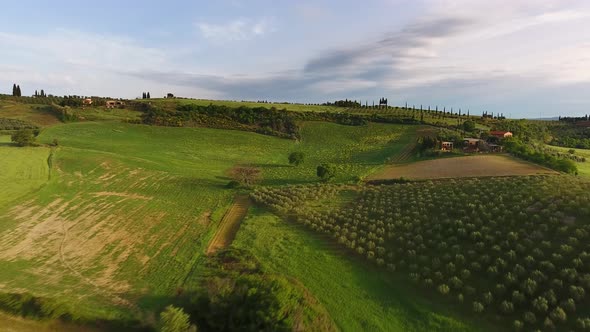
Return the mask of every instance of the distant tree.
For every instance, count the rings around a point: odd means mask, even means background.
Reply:
[[[142,99],[146,99],[146,94],[144,91],[142,94]]]
[[[304,162],[304,154],[301,152],[292,152],[289,156],[289,163],[293,165],[298,166],[302,163]]]
[[[450,288],[449,286],[445,284],[442,284],[438,286],[438,290],[442,295],[446,295],[450,292]]]
[[[533,307],[533,308],[539,312],[543,313],[547,312],[548,308],[548,302],[545,298],[541,297],[539,297],[532,301]]]
[[[476,129],[476,125],[475,122],[471,121],[472,120],[468,120],[463,123],[463,130],[465,130],[467,132],[472,132]]]
[[[22,95],[20,85],[17,85],[16,90],[16,95],[17,97],[21,97]]]
[[[191,328],[189,319],[189,315],[184,312],[182,308],[178,308],[170,305],[165,308],[165,310],[160,313],[159,331],[164,332],[187,332],[192,330],[196,332],[196,328]]]
[[[34,97],[38,97],[39,95],[37,90],[35,90]]]
[[[508,301],[503,301],[500,306],[500,310],[504,313],[507,314],[511,314],[514,310],[514,304]]]
[[[229,175],[233,180],[238,182],[243,185],[249,186],[255,184],[261,179],[262,175],[261,169],[256,167],[246,166],[233,166],[229,171]]]
[[[513,326],[516,331],[519,331],[523,329],[524,325],[521,321],[517,320],[516,319],[513,323]]]
[[[17,88],[16,84],[13,84],[12,92],[12,96],[17,96]]]
[[[536,321],[536,315],[532,312],[528,311],[524,313],[524,321],[530,324],[534,324]]]
[[[482,303],[478,302],[473,302],[472,308],[473,306],[473,311],[477,313],[480,313],[484,311],[484,305]]]
[[[11,137],[12,142],[14,142],[19,146],[23,147],[24,146],[29,146],[34,144],[35,142],[35,136],[33,131],[29,129],[20,129],[15,132]]]
[[[317,176],[323,181],[328,181],[335,177],[336,173],[336,168],[334,165],[328,164],[322,164],[317,167],[316,172]]]
[[[590,331],[590,318],[586,317],[582,318],[578,318],[576,321],[576,324],[579,329],[583,331]]]
[[[149,99],[151,98],[150,93],[151,92],[147,92],[146,98]]]
[[[46,95],[43,89],[41,89],[40,96],[42,97],[46,97]]]
[[[550,314],[551,319],[555,322],[563,322],[567,320],[567,316],[565,312],[562,308],[558,307],[556,307]]]

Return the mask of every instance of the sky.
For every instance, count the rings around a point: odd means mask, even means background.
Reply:
[[[56,95],[74,94],[134,98],[148,90],[154,98],[170,92],[178,96],[206,99],[259,100],[317,103],[346,98],[370,103],[386,96],[391,104],[427,105],[482,112],[502,113],[513,118],[532,118],[587,114],[590,103],[590,0],[419,0],[311,1],[259,0],[177,1],[65,0],[43,1],[20,0],[3,3],[0,12],[0,93],[10,94],[13,82],[19,84],[24,96],[41,89]]]

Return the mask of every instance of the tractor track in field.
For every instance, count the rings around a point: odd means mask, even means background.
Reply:
[[[239,195],[234,198],[234,201],[231,206],[225,214],[222,219],[215,234],[207,247],[206,254],[209,255],[213,254],[219,250],[229,247],[234,239],[238,231],[242,221],[246,215],[251,202],[247,195]]]
[[[77,269],[70,264],[66,259],[64,253],[64,246],[67,240],[68,235],[70,229],[77,225],[69,226],[71,227],[67,227],[62,219],[61,223],[63,235],[59,248],[59,257],[61,262],[70,272],[79,277],[82,281],[91,286],[97,289],[95,293],[104,295],[105,292],[113,299],[115,303],[130,307],[132,305],[126,300],[98,285],[90,279],[86,277]]]

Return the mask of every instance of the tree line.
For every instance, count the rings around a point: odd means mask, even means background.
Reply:
[[[12,96],[17,97],[21,97],[22,95],[20,85],[14,84],[13,85],[12,92]]]

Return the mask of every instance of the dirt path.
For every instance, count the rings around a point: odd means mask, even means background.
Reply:
[[[251,203],[247,195],[239,195],[236,196],[232,205],[225,214],[220,223],[216,233],[210,242],[206,252],[209,255],[215,253],[217,250],[227,248],[232,242],[236,235],[242,221],[246,215]]]

